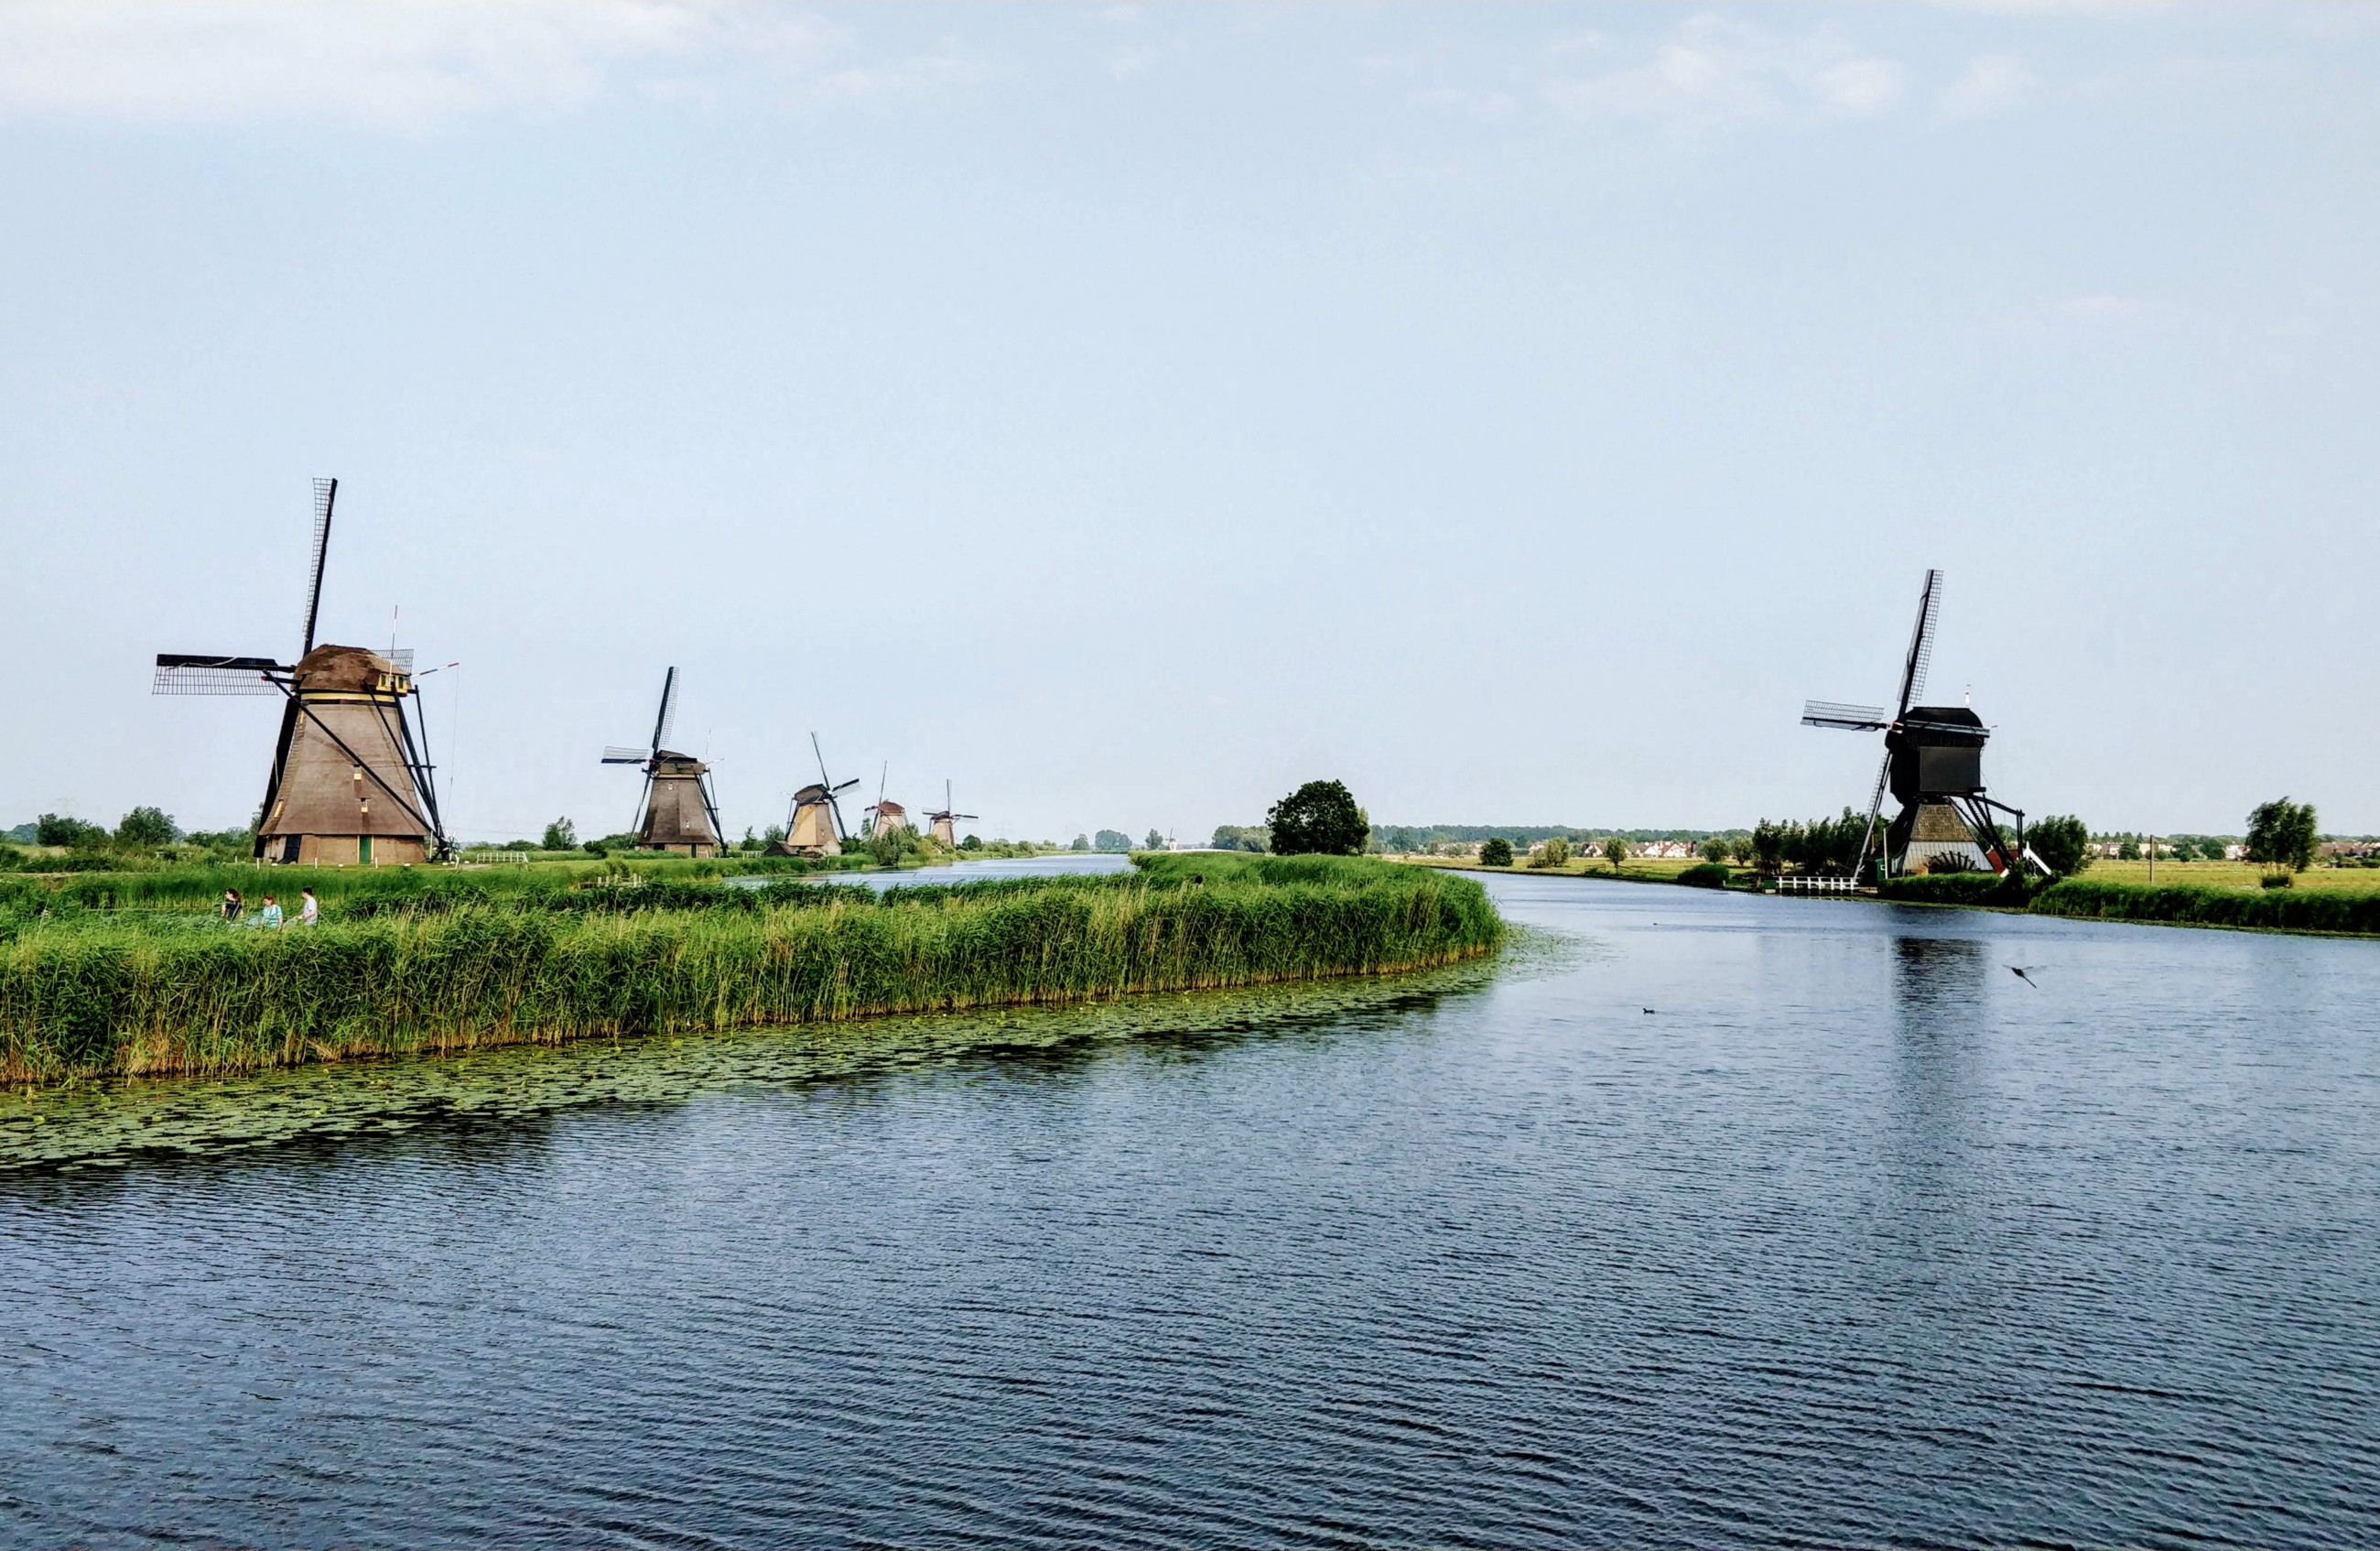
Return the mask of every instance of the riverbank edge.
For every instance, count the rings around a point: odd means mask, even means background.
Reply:
[[[2363,932],[2177,919],[2173,917],[2098,912],[2093,913],[1981,903],[1885,897],[1872,893],[1815,892],[1784,895],[1770,891],[1730,885],[1722,889],[1679,884],[1676,878],[1638,874],[1615,876],[1607,872],[1564,873],[1548,869],[1491,868],[1455,862],[1417,861],[1406,863],[1434,871],[1503,876],[1571,878],[1585,882],[1609,882],[1700,888],[1704,891],[1934,910],[1978,911],[2047,920],[2076,921],[2364,942],[2380,941],[2380,931]],[[2145,889],[2150,885],[2121,885]]]

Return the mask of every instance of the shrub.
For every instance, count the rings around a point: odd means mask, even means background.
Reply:
[[[1912,902],[1949,905],[2022,907],[2027,903],[2029,890],[2021,873],[2012,872],[2005,877],[1979,870],[1889,877],[1877,885],[1880,898]]]
[[[171,817],[154,806],[138,806],[125,814],[117,826],[115,837],[120,845],[141,849],[154,849],[173,844],[182,837],[182,832]]]
[[[1492,867],[1508,867],[1512,864],[1513,855],[1512,844],[1502,837],[1492,837],[1482,844],[1479,855],[1481,865]]]
[[[1533,868],[1543,869],[1566,865],[1572,858],[1572,849],[1567,839],[1557,837],[1546,840],[1533,849],[1528,865]]]
[[[1601,847],[1604,855],[1616,873],[1631,853],[1631,848],[1627,840],[1615,835],[1606,840]]]
[[[1731,877],[1730,869],[1715,861],[1708,861],[1685,868],[1677,876],[1675,882],[1690,886],[1722,888],[1728,886]]]
[[[2285,873],[2264,875],[2260,880],[2260,886],[2266,889],[2282,889],[2293,887],[2294,884],[2293,874]]]
[[[2380,892],[2278,889],[2269,892],[2189,885],[2150,885],[2070,879],[2043,889],[2034,900],[2034,910],[2060,916],[2372,934],[2380,933]]]
[[[1123,832],[1103,828],[1094,834],[1092,844],[1095,850],[1101,853],[1113,854],[1128,853],[1133,848],[1129,836]]]
[[[1345,785],[1336,780],[1318,780],[1306,783],[1274,805],[1267,815],[1273,852],[1282,855],[1311,854],[1354,855],[1364,852],[1371,826]]]
[[[1729,860],[1733,849],[1730,841],[1723,837],[1715,836],[1704,840],[1699,849],[1699,853],[1706,863],[1722,863]]]
[[[576,849],[579,843],[573,821],[565,815],[550,823],[543,831],[540,849],[551,851]]]
[[[2025,829],[2025,843],[2056,877],[2072,877],[2086,870],[2092,861],[2087,826],[2074,815],[2048,815]]]

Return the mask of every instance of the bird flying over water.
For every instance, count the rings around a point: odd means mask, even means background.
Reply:
[[[2013,974],[2035,989],[2039,989],[2037,983],[2033,981],[2029,971],[2039,967],[2027,967],[2007,966]]]

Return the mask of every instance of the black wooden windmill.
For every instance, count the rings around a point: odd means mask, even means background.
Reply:
[[[771,849],[781,854],[839,855],[847,832],[840,814],[838,796],[859,784],[856,776],[837,785],[828,774],[816,732],[812,734],[813,747],[820,769],[820,781],[804,786],[794,794],[784,838]]]
[[[642,848],[684,851],[690,856],[715,856],[720,849],[721,829],[706,763],[668,747],[677,705],[678,670],[674,666],[668,668],[650,746],[643,750],[615,746],[605,749],[601,763],[641,765],[646,776],[636,828]]]
[[[951,783],[946,779],[945,809],[926,812],[931,837],[945,846],[956,849],[954,821],[971,821],[979,819],[979,815],[954,812],[951,795]]]
[[[1882,800],[1888,787],[1901,807],[1883,837],[1883,872],[1889,876],[1936,863],[1984,867],[2002,874],[2029,858],[2023,844],[2023,813],[1987,796],[1981,769],[1981,754],[1990,732],[1970,708],[1912,703],[1924,693],[1942,594],[1942,571],[1929,568],[1901,678],[1897,706],[1888,715],[1882,708],[1813,701],[1805,703],[1803,725],[1885,734],[1886,755],[1878,775],[1855,876],[1864,877]],[[2011,848],[1997,825],[1995,812],[2010,814],[2016,823],[2016,844]]]
[[[257,859],[275,862],[389,864],[447,858],[452,849],[441,823],[409,649],[382,655],[364,648],[314,643],[338,481],[315,480],[313,536],[301,651],[293,664],[263,657],[183,653],[158,653],[152,688],[153,694],[282,697],[284,711],[253,848]]]

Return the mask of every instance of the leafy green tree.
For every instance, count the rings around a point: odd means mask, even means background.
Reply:
[[[1088,837],[1083,834],[1077,834],[1071,845],[1070,849],[1080,852],[1091,850],[1091,842]]]
[[[982,849],[983,843],[978,836],[970,833],[961,840],[959,849],[967,851],[975,851]]]
[[[547,850],[565,850],[577,849],[579,843],[574,822],[565,816],[550,823],[544,829],[540,849]],[[747,827],[747,839],[752,838]]]
[[[2271,869],[2301,872],[2311,865],[2318,842],[2316,813],[2311,803],[2293,803],[2287,796],[2258,805],[2250,815],[2245,839],[2247,859]]]
[[[2119,860],[2131,861],[2142,860],[2142,854],[2140,847],[2136,839],[2128,835],[2119,843],[2118,852]]]
[[[1557,868],[1567,864],[1573,855],[1569,841],[1560,836],[1548,838],[1535,849],[1528,863],[1533,868],[1541,869]]]
[[[1731,849],[1730,842],[1723,837],[1713,836],[1704,840],[1699,848],[1699,853],[1706,861],[1722,864],[1730,859]]]
[[[1128,853],[1132,848],[1130,837],[1123,832],[1103,828],[1097,832],[1093,840],[1093,849],[1102,853]]]
[[[1512,864],[1513,855],[1512,847],[1509,841],[1500,837],[1490,838],[1482,843],[1479,854],[1479,861],[1483,866],[1495,867],[1508,867]]]
[[[170,845],[182,838],[182,832],[171,817],[154,806],[140,806],[127,812],[119,822],[115,837],[118,843],[128,848],[152,849]]]
[[[44,846],[58,846],[78,849],[96,849],[105,844],[110,836],[103,827],[72,818],[53,813],[43,813],[36,820],[36,843]]]
[[[1213,849],[1223,850],[1236,850],[1262,853],[1270,849],[1270,833],[1261,826],[1218,825],[1210,842]]]
[[[1752,858],[1762,871],[1772,873],[1781,871],[1789,837],[1785,826],[1762,818],[1755,826],[1751,837]]]
[[[1632,853],[1631,843],[1622,837],[1613,836],[1603,843],[1602,851],[1616,874],[1622,863]]]
[[[1748,834],[1735,838],[1730,848],[1731,861],[1741,865],[1751,865],[1756,861],[1759,854],[1754,836]]]
[[[2078,817],[2071,815],[2049,815],[2025,827],[2025,843],[2056,877],[2070,877],[2086,870],[2092,861],[2087,826]]]
[[[1161,850],[1166,849],[1166,838],[1160,831],[1152,826],[1144,839],[1144,849],[1149,850]]]
[[[1369,833],[1368,821],[1344,785],[1337,780],[1316,780],[1305,784],[1272,806],[1267,817],[1274,852],[1284,855],[1307,854],[1355,855],[1364,852]]]

